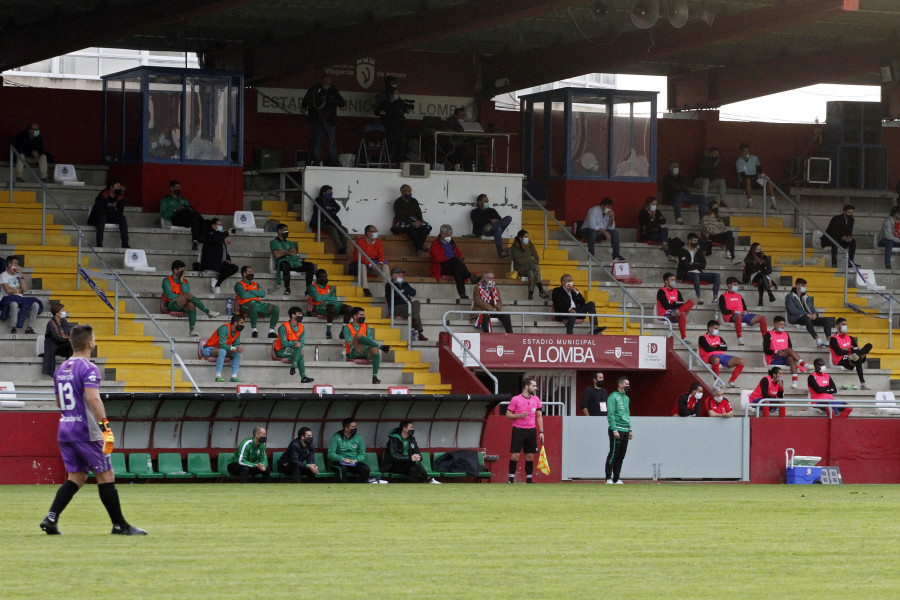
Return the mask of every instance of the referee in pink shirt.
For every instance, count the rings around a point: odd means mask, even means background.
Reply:
[[[542,404],[540,398],[536,395],[537,387],[535,379],[526,377],[523,381],[522,393],[512,398],[506,412],[506,418],[513,421],[511,439],[509,469],[509,483],[514,483],[520,452],[525,451],[525,461],[526,483],[533,483],[534,454],[537,450],[537,437],[543,445],[544,437],[542,414]]]

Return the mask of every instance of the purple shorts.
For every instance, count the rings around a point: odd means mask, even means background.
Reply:
[[[721,366],[728,368],[731,362],[734,357],[732,355],[722,354],[714,354],[709,357],[711,361],[713,356],[719,357],[718,358]]]
[[[60,450],[67,472],[72,473],[80,472],[87,473],[91,470],[95,473],[102,473],[112,468],[109,457],[103,453],[103,441],[91,441],[89,442],[59,442]]]

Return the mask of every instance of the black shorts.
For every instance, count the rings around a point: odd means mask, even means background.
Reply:
[[[745,187],[745,180],[750,179],[751,181],[751,188],[754,189],[761,190],[762,186],[758,182],[759,175],[750,175],[740,174],[740,187]]]
[[[536,428],[525,429],[513,426],[512,430],[510,450],[511,453],[516,453],[523,451],[527,454],[535,453],[537,450],[537,439]]]

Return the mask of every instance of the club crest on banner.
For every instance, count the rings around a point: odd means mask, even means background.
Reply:
[[[374,58],[368,57],[357,59],[356,72],[357,80],[360,86],[364,89],[370,88],[375,79],[375,73]]]

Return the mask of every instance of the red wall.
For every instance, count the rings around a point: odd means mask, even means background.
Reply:
[[[471,369],[464,367],[462,363],[450,349],[451,341],[449,333],[442,331],[439,335],[439,363],[442,382],[451,384],[451,393],[456,394],[488,394],[494,392],[485,387]]]
[[[127,199],[129,205],[142,206],[144,212],[158,212],[161,198],[169,194],[169,181],[178,180],[182,185],[183,194],[197,210],[205,214],[218,215],[229,215],[238,210],[243,210],[243,168],[239,166],[207,166],[151,163],[114,165],[109,168],[109,177],[119,179],[127,186]]]
[[[512,421],[505,418],[505,406],[502,411],[497,407],[488,417],[482,435],[482,445],[486,450],[486,455],[499,455],[499,460],[494,467],[490,467],[492,475],[491,482],[500,483],[508,481],[508,471],[510,439],[512,427]],[[539,483],[559,483],[561,479],[562,431],[562,417],[544,416],[543,421],[545,436],[545,444],[548,461],[550,468],[550,473],[547,477],[537,470],[538,457],[537,452],[534,458],[534,482]],[[525,459],[523,454],[519,459],[518,470],[518,480],[525,481],[524,467]]]
[[[2,412],[3,438],[0,444],[0,484],[56,484],[64,482],[66,476],[57,441],[59,413],[55,412]]]
[[[635,228],[637,224],[637,217],[647,197],[657,195],[657,185],[653,183],[571,179],[547,179],[546,184],[547,207],[553,210],[558,218],[570,224],[585,218],[588,209],[599,204],[601,199],[608,196],[613,199],[617,227]]]

